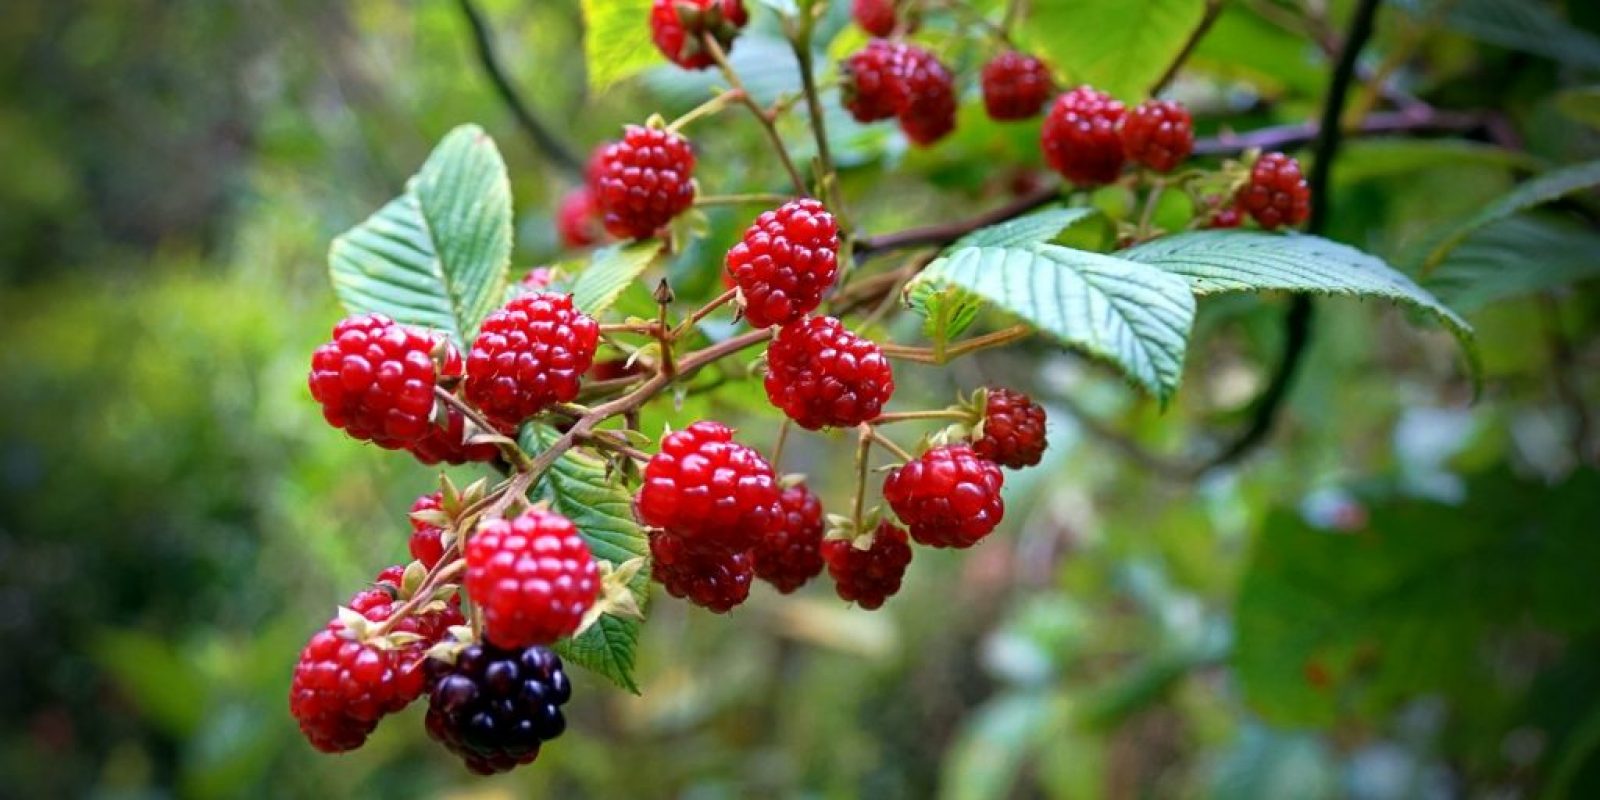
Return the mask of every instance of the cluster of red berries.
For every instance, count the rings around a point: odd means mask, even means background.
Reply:
[[[865,48],[846,59],[840,66],[844,106],[858,122],[868,122],[897,118],[904,133],[912,143],[923,146],[931,145],[952,132],[956,124],[957,99],[953,75],[930,51],[909,43],[874,38]]]

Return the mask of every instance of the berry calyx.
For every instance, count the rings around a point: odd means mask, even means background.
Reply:
[[[956,125],[957,101],[952,74],[931,52],[912,45],[905,45],[900,74],[904,89],[897,114],[902,130],[910,141],[921,146],[931,145],[953,131]]]
[[[893,118],[905,104],[906,88],[903,77],[905,45],[878,39],[850,56],[841,63],[841,95],[844,106],[858,122],[870,122]]]
[[[443,541],[445,530],[432,522],[418,518],[428,516],[427,512],[442,512],[442,494],[437,492],[417,497],[410,509],[410,523],[413,530],[407,545],[412,558],[422,563],[424,568],[431,570],[441,560],[445,547]]]
[[[662,437],[659,451],[645,465],[642,485],[636,498],[636,513],[643,524],[685,537],[697,549],[718,549],[741,553],[749,549],[777,523],[780,512],[778,484],[768,461],[752,449],[733,441],[733,431],[720,423],[704,420]]]
[[[751,552],[755,575],[785,594],[795,591],[822,571],[824,564],[821,548],[825,528],[821,501],[801,482],[786,489],[780,495],[782,513],[779,523],[758,542]]]
[[[725,261],[727,282],[740,289],[746,319],[755,327],[788,324],[815,309],[820,303],[824,292],[833,285],[837,274],[838,228],[834,217],[818,201],[808,198],[788,202],[776,209],[762,213],[745,232],[741,241],[728,251]]]
[[[1125,111],[1123,104],[1107,95],[1088,86],[1081,86],[1057,97],[1041,129],[1041,146],[1048,164],[1066,179],[1081,186],[1096,186],[1115,182],[1123,165],[1125,156],[1118,128]]]
[[[600,582],[598,568],[576,526],[565,516],[537,506],[513,518],[487,521],[466,542],[465,553],[467,568],[464,584],[469,595],[482,610],[485,639],[498,647],[515,648],[552,643],[575,632],[596,599]]]
[[[839,320],[831,317],[811,317],[782,328],[767,350],[767,372],[764,384],[769,401],[802,427],[813,430],[833,426],[853,426],[877,417],[895,390],[892,368],[878,345],[847,330]]]
[[[434,390],[439,372],[432,356],[438,343],[434,336],[397,324],[383,314],[365,314],[348,317],[334,327],[332,340],[314,350],[308,382],[313,397],[321,404],[326,421],[355,438],[369,441],[388,449],[398,449],[427,437],[433,428]]]
[[[599,208],[592,191],[587,187],[578,187],[569,191],[562,199],[557,211],[556,226],[562,244],[569,248],[584,248],[599,242],[604,234]]]
[[[563,734],[567,724],[560,708],[571,699],[571,687],[559,656],[541,645],[517,649],[502,649],[489,644],[471,644],[459,651],[453,664],[437,659],[427,659],[429,706],[425,722],[429,735],[459,757],[471,771],[483,775],[505,772],[536,760],[542,744]]]
[[[1252,217],[1264,229],[1270,230],[1283,226],[1298,226],[1310,216],[1310,195],[1308,185],[1297,160],[1283,153],[1265,153],[1254,163],[1248,182],[1237,194],[1237,205]]]
[[[467,359],[465,397],[494,421],[513,425],[540,412],[553,403],[571,401],[577,394],[581,376],[590,368],[598,345],[599,326],[591,317],[573,308],[571,295],[546,292],[519,295],[484,319]]]
[[[630,239],[650,236],[692,205],[695,194],[693,176],[695,157],[689,142],[678,134],[661,129],[629,125],[625,129],[623,140],[603,146],[592,165],[591,182],[606,231],[619,238]]]
[[[1038,115],[1048,101],[1053,88],[1051,76],[1045,64],[1037,58],[1014,51],[1004,51],[985,64],[981,72],[981,88],[987,113],[993,120],[1008,121],[1026,119]]]
[[[822,543],[823,556],[839,597],[869,610],[880,608],[886,599],[899,591],[906,569],[913,557],[905,531],[887,521],[879,522],[867,549],[858,549],[852,539],[828,539]]]
[[[650,27],[654,44],[667,58],[685,69],[703,69],[715,63],[713,56],[702,40],[702,35],[710,34],[724,51],[730,50],[739,31],[749,19],[741,0],[652,0]]]
[[[914,460],[891,471],[883,485],[883,496],[899,519],[907,525],[913,539],[922,544],[937,547],[967,548],[981,540],[994,530],[1003,517],[1004,507],[1000,494],[1004,476],[997,465],[978,456],[967,444],[935,447]]]
[[[716,613],[726,613],[743,602],[748,596],[754,571],[750,552],[735,551],[713,546],[700,546],[691,538],[668,531],[658,531],[649,534],[652,579],[662,584],[669,594]]]
[[[856,24],[873,37],[886,37],[892,34],[896,26],[896,0],[852,0],[852,15]]]
[[[1192,117],[1180,103],[1152,99],[1144,102],[1127,113],[1122,122],[1121,133],[1124,152],[1128,159],[1157,172],[1166,173],[1175,169],[1188,158],[1192,151],[1194,142]]]
[[[987,391],[981,435],[972,439],[971,445],[973,452],[979,457],[1013,469],[1017,469],[1038,464],[1047,445],[1045,431],[1046,415],[1044,409],[1035,403],[1025,394],[1004,388],[992,388]]]

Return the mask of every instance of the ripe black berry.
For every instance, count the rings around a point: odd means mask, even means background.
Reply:
[[[541,744],[562,735],[567,724],[560,709],[570,698],[571,688],[559,657],[552,651],[539,645],[518,650],[503,650],[487,644],[471,644],[460,652],[453,665],[433,658],[426,661],[430,693],[426,724],[429,735],[462,759],[470,770],[483,775],[504,772],[537,759]]]

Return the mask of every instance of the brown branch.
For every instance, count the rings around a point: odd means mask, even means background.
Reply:
[[[877,236],[860,238],[856,243],[855,252],[861,259],[883,252],[906,248],[947,244],[972,231],[1017,217],[1044,206],[1057,198],[1060,189],[1053,185],[1035,190],[993,210],[965,219]]]

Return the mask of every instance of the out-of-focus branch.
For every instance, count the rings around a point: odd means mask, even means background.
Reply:
[[[485,17],[471,0],[458,0],[458,5],[471,30],[479,63],[501,99],[536,149],[552,164],[571,177],[581,180],[583,176],[583,161],[537,116],[511,83],[498,58]]]
[[[1149,92],[1151,96],[1157,95],[1167,87],[1215,22],[1223,8],[1224,0],[1206,0],[1203,15],[1185,43],[1164,72],[1152,86]]]
[[[1481,130],[1488,131],[1494,122],[1492,114],[1441,110],[1426,107],[1413,110],[1370,114],[1348,134],[1355,136],[1380,136],[1390,134],[1463,134]],[[1234,155],[1250,149],[1273,150],[1292,150],[1316,141],[1322,128],[1320,122],[1306,122],[1263,128],[1240,134],[1227,133],[1196,140],[1194,154],[1199,155]]]

